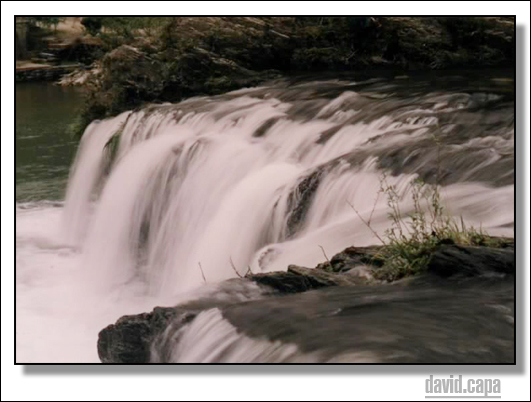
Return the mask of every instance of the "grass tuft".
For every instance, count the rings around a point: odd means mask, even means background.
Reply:
[[[378,235],[369,222],[364,219],[355,208],[351,206],[362,221],[377,237],[383,244],[378,254],[374,256],[373,276],[377,279],[391,282],[405,277],[419,274],[425,271],[433,253],[440,244],[452,244],[499,247],[504,240],[491,237],[480,228],[466,225],[462,217],[455,219],[443,206],[439,185],[430,185],[418,178],[411,182],[411,195],[414,207],[411,213],[405,214],[401,211],[399,203],[400,198],[394,185],[389,185],[385,175],[381,177],[379,194],[387,195],[387,204],[390,210],[388,216],[392,226],[385,231],[383,236]]]

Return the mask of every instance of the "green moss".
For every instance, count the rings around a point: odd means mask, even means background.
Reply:
[[[111,163],[114,161],[115,157],[116,157],[122,133],[126,123],[125,121],[120,127],[107,142],[104,147],[104,148],[108,155]]]
[[[68,135],[73,139],[78,140],[80,140],[84,132],[84,131],[88,124],[85,124],[84,122],[81,114],[79,114],[72,123],[68,126],[67,131]]]

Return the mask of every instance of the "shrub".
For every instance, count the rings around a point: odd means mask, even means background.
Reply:
[[[442,202],[437,167],[436,184],[432,185],[427,184],[419,178],[412,181],[411,186],[411,196],[413,204],[413,211],[406,215],[400,209],[400,198],[395,186],[388,183],[385,174],[381,179],[377,202],[380,194],[386,194],[389,211],[388,216],[392,226],[381,237],[371,226],[370,221],[372,216],[366,221],[352,205],[351,206],[362,221],[382,243],[380,251],[374,258],[373,276],[377,279],[388,281],[392,281],[424,272],[433,254],[438,246],[443,243],[452,243],[464,245],[486,245],[498,247],[501,240],[490,237],[481,228],[477,229],[472,226],[467,226],[461,216],[458,221],[447,211]],[[441,145],[437,142],[438,150]],[[438,159],[437,166],[441,165]]]

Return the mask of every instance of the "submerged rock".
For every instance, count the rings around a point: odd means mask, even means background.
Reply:
[[[202,311],[216,307],[220,308],[259,298],[267,294],[249,281],[244,279],[235,278],[219,283],[216,288],[217,292],[189,302],[173,307],[155,307],[152,312],[143,314],[123,316],[112,324],[100,331],[98,341],[98,354],[102,363],[146,363],[152,360],[152,346],[155,341],[160,354],[165,352],[167,339],[161,335],[170,329],[175,332],[189,323]]]
[[[314,362],[379,363],[514,363],[514,288],[512,278],[482,278],[452,282],[432,276],[426,276],[395,284],[382,284],[371,286],[351,286],[329,287],[299,294],[276,297],[230,306],[222,311],[223,317],[244,336],[257,340],[267,339],[272,344],[296,346],[298,355],[312,357]],[[265,352],[260,358],[259,362],[271,362]],[[226,357],[220,354],[220,360],[227,361]]]

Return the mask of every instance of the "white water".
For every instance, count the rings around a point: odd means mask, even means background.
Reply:
[[[338,363],[342,362],[357,363],[379,363],[378,359],[374,354],[367,352],[356,353],[352,352],[344,354],[339,357],[325,358],[317,352],[307,353],[301,352],[296,345],[277,341],[270,341],[266,339],[254,339],[241,334],[228,322],[222,316],[221,312],[217,309],[210,309],[199,314],[188,326],[181,328],[179,333],[172,335],[178,337],[178,342],[174,343],[174,347],[166,358],[175,363],[262,363],[266,362],[287,363]],[[165,362],[158,359],[157,352],[152,350],[152,363]]]
[[[432,107],[430,118],[412,119],[413,123],[394,123],[402,114],[381,116],[371,121],[345,125],[324,144],[315,144],[322,132],[364,111],[357,93],[349,91],[325,102],[314,118],[296,119],[288,113],[293,104],[267,96],[254,98],[251,90],[231,98],[193,99],[175,106],[169,105],[119,116],[88,127],[74,164],[64,207],[42,203],[35,205],[19,205],[17,209],[17,360],[21,362],[40,361],[97,362],[96,343],[98,331],[122,315],[149,311],[154,305],[171,305],[215,289],[214,283],[236,276],[233,266],[241,273],[285,270],[290,263],[314,267],[324,259],[321,246],[330,257],[348,246],[374,245],[378,241],[347,204],[348,200],[367,220],[373,210],[371,222],[374,230],[382,233],[389,225],[385,200],[381,196],[375,206],[381,173],[377,166],[377,157],[371,156],[357,164],[344,160],[325,173],[317,189],[310,199],[308,212],[295,233],[289,236],[290,194],[297,200],[300,195],[295,191],[302,180],[321,166],[353,151],[387,148],[428,136],[427,129],[437,123],[438,104]],[[494,234],[511,236],[514,210],[512,185],[494,188],[484,183],[464,182],[468,174],[464,171],[463,182],[446,186],[442,192],[448,210],[468,223]],[[412,208],[408,195],[409,185],[415,173],[387,177],[403,197],[401,208],[405,214]],[[107,161],[104,146],[118,129],[122,131],[118,153],[108,178],[102,177]],[[264,344],[263,349],[284,360],[295,361],[313,358],[300,356],[290,347]],[[183,346],[187,353],[176,352],[183,361],[216,361],[211,349],[200,350]],[[250,347],[241,349],[232,361],[253,361],[252,344],[243,342]],[[253,133],[270,118],[278,119],[262,137],[253,137]],[[369,140],[386,133],[393,133],[383,142]],[[487,169],[497,158],[482,162],[481,168]],[[198,333],[209,328],[198,327],[194,320]],[[201,315],[203,321],[212,312]],[[465,146],[475,147],[472,140]],[[208,283],[205,288],[202,271]]]
[[[74,162],[71,175],[72,175],[66,196],[66,206],[63,220],[68,234],[67,241],[74,245],[78,245],[82,242],[90,212],[90,205],[92,193],[95,187],[102,178],[103,173],[103,169],[107,154],[103,151],[105,146],[112,136],[123,123],[130,112],[121,114],[121,115],[113,119],[105,121],[96,121],[89,125],[82,137],[78,153]]]

